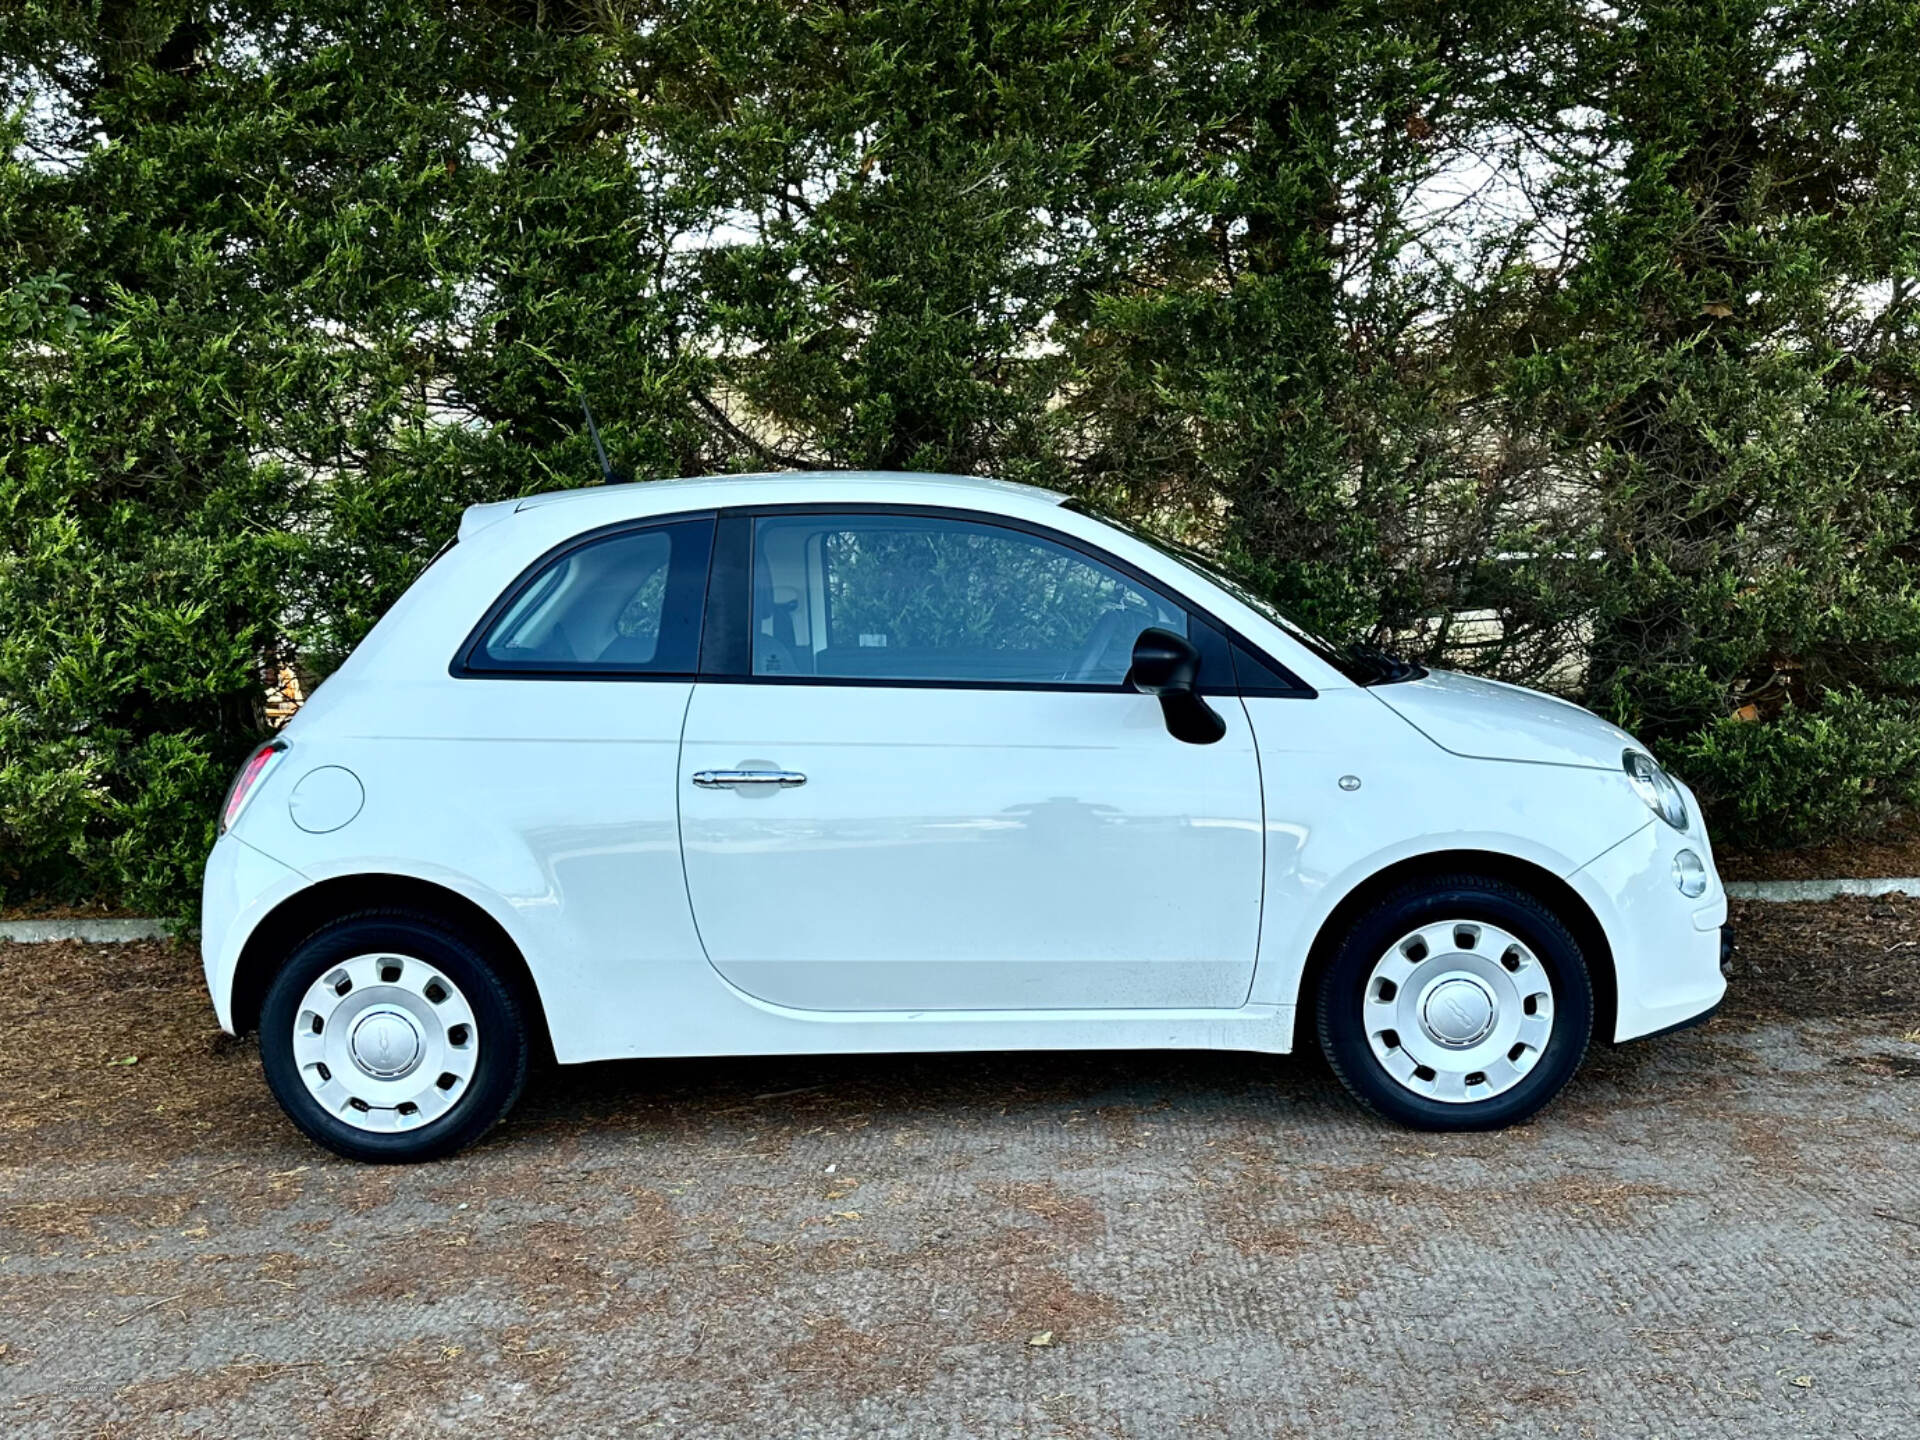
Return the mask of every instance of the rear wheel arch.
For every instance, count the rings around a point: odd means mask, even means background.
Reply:
[[[1309,1013],[1322,977],[1355,920],[1387,895],[1412,880],[1469,874],[1503,882],[1530,894],[1549,909],[1572,935],[1586,960],[1594,995],[1594,1034],[1611,1044],[1619,1005],[1614,955],[1603,927],[1588,904],[1569,883],[1543,867],[1511,855],[1479,850],[1449,850],[1423,854],[1392,863],[1361,881],[1340,900],[1321,925],[1310,948],[1297,993],[1294,1048],[1301,1046],[1300,1016]]]
[[[284,900],[256,924],[246,940],[236,966],[232,991],[233,1028],[240,1035],[257,1028],[264,998],[282,964],[305,939],[330,922],[371,909],[404,909],[453,924],[477,942],[515,991],[523,1007],[538,1052],[551,1058],[551,1038],[539,991],[522,952],[504,927],[478,903],[450,888],[415,877],[385,874],[363,874],[332,878],[302,890]]]

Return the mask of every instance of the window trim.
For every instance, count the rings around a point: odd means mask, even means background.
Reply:
[[[692,682],[699,678],[699,666],[704,654],[715,552],[720,528],[719,513],[709,506],[698,510],[646,516],[607,524],[576,534],[556,544],[527,564],[492,602],[461,643],[449,665],[449,674],[455,679],[606,681],[617,682]],[[560,665],[531,664],[519,665],[475,664],[475,657],[492,627],[553,565],[574,552],[609,539],[695,521],[709,521],[710,529],[703,582],[698,588],[702,612],[698,619],[694,669],[660,670],[582,664]]]
[[[1318,693],[1289,668],[1190,597],[1094,543],[1028,519],[958,507],[906,503],[817,501],[726,507],[718,509],[713,554],[709,563],[699,679],[703,683],[739,683],[776,686],[1038,692],[1077,694],[1137,694],[1128,684],[1088,685],[1066,682],[753,674],[751,660],[753,543],[758,519],[809,515],[870,515],[947,520],[1010,530],[1064,547],[1108,569],[1187,614],[1193,641],[1202,654],[1200,694],[1312,699]],[[1232,657],[1235,642],[1262,660],[1276,674],[1294,681],[1289,687],[1239,685]]]

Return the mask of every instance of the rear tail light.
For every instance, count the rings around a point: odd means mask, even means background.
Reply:
[[[261,746],[244,762],[229,789],[223,806],[218,833],[224,835],[233,826],[243,811],[250,797],[281,754],[288,748],[286,742],[277,740]]]

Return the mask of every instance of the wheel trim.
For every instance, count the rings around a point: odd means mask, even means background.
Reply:
[[[433,1123],[451,1110],[470,1089],[482,1040],[472,1007],[457,986],[439,969],[418,957],[392,952],[362,954],[325,970],[308,988],[294,1014],[292,1045],[297,1070],[315,1101],[333,1117],[358,1130],[379,1134],[412,1131]]]
[[[1464,1104],[1494,1098],[1518,1084],[1538,1063],[1553,1033],[1554,997],[1550,977],[1530,947],[1508,931],[1482,921],[1458,919],[1430,923],[1403,936],[1380,957],[1368,975],[1362,1001],[1362,1019],[1369,1046],[1383,1070],[1408,1092],[1445,1103]]]

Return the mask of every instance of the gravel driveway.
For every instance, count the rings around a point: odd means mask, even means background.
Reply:
[[[586,1434],[796,1436],[1751,1436],[1920,1434],[1920,948],[1920,901],[1744,908],[1740,981],[1728,1015],[1697,1031],[1592,1056],[1570,1093],[1530,1126],[1506,1134],[1434,1138],[1390,1129],[1358,1115],[1317,1062],[1241,1056],[1138,1054],[632,1063],[540,1078],[510,1123],[477,1151],[424,1169],[372,1169],[334,1160],[303,1142],[270,1105],[251,1045],[216,1036],[192,956],[160,946],[0,946],[0,1434],[40,1435],[505,1436]]]

